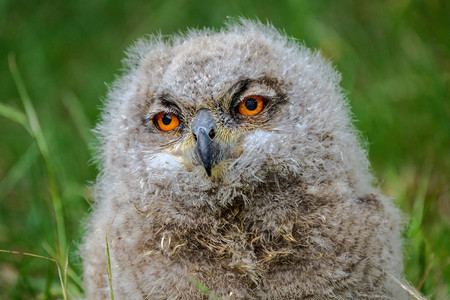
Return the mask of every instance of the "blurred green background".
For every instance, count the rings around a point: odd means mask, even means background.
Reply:
[[[95,140],[90,130],[99,118],[101,103],[107,92],[107,83],[111,83],[120,71],[124,51],[139,37],[158,32],[167,35],[183,31],[188,27],[220,27],[229,18],[245,17],[270,22],[309,47],[320,49],[325,57],[333,62],[343,76],[342,85],[351,103],[357,127],[368,142],[370,159],[382,190],[391,197],[404,212],[406,221],[404,250],[405,274],[410,283],[431,299],[450,299],[450,16],[450,1],[441,0],[419,1],[407,0],[385,1],[235,1],[204,0],[136,1],[60,1],[0,0],[0,249],[21,251],[53,258],[60,262],[64,282],[61,286],[55,264],[39,258],[10,253],[0,253],[0,299],[60,299],[66,291],[69,298],[82,296],[80,260],[76,252],[83,233],[83,221],[88,213],[91,199],[88,183],[94,181],[97,171],[92,159]],[[27,102],[24,88],[17,88],[12,75],[19,71],[32,102]],[[32,119],[34,106],[41,131]]]

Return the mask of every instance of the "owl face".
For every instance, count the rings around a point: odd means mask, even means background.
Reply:
[[[276,90],[273,80],[264,77],[260,79],[245,78],[238,80],[216,99],[209,101],[194,101],[193,105],[184,105],[182,101],[177,100],[175,95],[167,91],[155,98],[148,107],[144,123],[150,134],[157,135],[160,142],[161,150],[171,154],[184,164],[186,169],[191,171],[195,168],[205,168],[197,172],[204,172],[214,181],[225,176],[231,163],[243,153],[243,141],[257,129],[271,131],[271,124],[274,116],[281,113],[280,108],[286,102],[286,98],[281,92]]]
[[[105,156],[105,168],[121,177],[118,181],[136,184],[136,199],[152,199],[141,194],[171,192],[168,196],[181,199],[188,189],[192,197],[187,201],[193,205],[225,205],[235,197],[250,199],[267,185],[291,182],[314,184],[337,178],[350,182],[355,179],[354,166],[366,163],[365,156],[354,136],[345,103],[338,87],[339,76],[319,55],[299,46],[272,29],[254,24],[245,24],[245,31],[238,25],[219,32],[192,32],[185,37],[175,38],[170,43],[159,40],[139,42],[132,51],[128,64],[131,70],[123,79],[118,81],[110,94],[110,105],[98,130],[102,133]]]

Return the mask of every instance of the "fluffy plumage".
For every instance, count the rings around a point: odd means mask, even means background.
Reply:
[[[196,287],[195,282],[206,285],[215,296],[234,299],[400,299],[406,297],[390,276],[402,277],[400,215],[389,199],[372,187],[368,161],[352,125],[348,106],[339,86],[340,76],[319,54],[299,45],[271,27],[242,20],[217,32],[209,30],[193,31],[167,40],[157,37],[138,41],[128,53],[126,73],[114,83],[108,96],[102,120],[97,129],[100,142],[101,173],[95,187],[95,203],[82,249],[86,293],[89,299],[109,298],[109,287],[106,270],[105,237],[108,236],[112,269],[112,284],[116,299],[192,299],[208,297]],[[211,159],[215,162],[209,177],[199,154],[197,136],[192,128],[199,111],[207,110],[213,116],[215,129],[212,140],[220,149]],[[262,95],[268,100],[265,109],[255,117],[245,117],[235,111],[236,103],[250,95]],[[152,120],[160,111],[180,117],[180,127],[170,132],[159,131]]]

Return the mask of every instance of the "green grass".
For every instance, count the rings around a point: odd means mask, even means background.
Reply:
[[[108,277],[109,284],[110,290],[110,299],[113,300],[114,300],[114,294],[112,282],[112,272],[110,258],[109,244],[108,241],[107,236],[105,236],[106,253],[105,257],[106,261],[106,269]]]
[[[222,299],[214,295],[214,293],[206,286],[194,278],[189,276],[188,279],[190,280],[197,290],[204,294],[208,296],[208,299],[214,300],[218,300]]]
[[[228,18],[243,16],[268,20],[309,47],[320,49],[325,57],[333,61],[343,78],[342,85],[347,94],[355,116],[355,124],[369,144],[369,155],[381,189],[395,201],[405,214],[405,277],[426,297],[432,299],[450,298],[450,103],[450,40],[449,1],[397,1],[237,1],[204,0],[132,1],[46,1],[4,0],[0,3],[0,232],[0,249],[10,251],[0,253],[0,299],[58,299],[82,296],[80,259],[76,251],[82,237],[91,198],[88,183],[94,181],[97,171],[92,163],[94,138],[90,131],[98,119],[101,102],[107,91],[106,82],[112,82],[119,69],[124,50],[137,38],[150,33],[160,32],[165,35],[184,30],[188,27],[219,26]],[[50,260],[18,254],[11,251],[49,258]]]

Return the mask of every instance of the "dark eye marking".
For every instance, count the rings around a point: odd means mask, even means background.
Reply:
[[[241,95],[243,93],[246,91],[250,82],[250,79],[243,79],[238,82],[230,89],[232,96],[232,103],[236,103]]]
[[[162,105],[165,106],[169,108],[173,108],[178,110],[179,108],[177,104],[172,99],[168,94],[162,94],[159,98]]]

